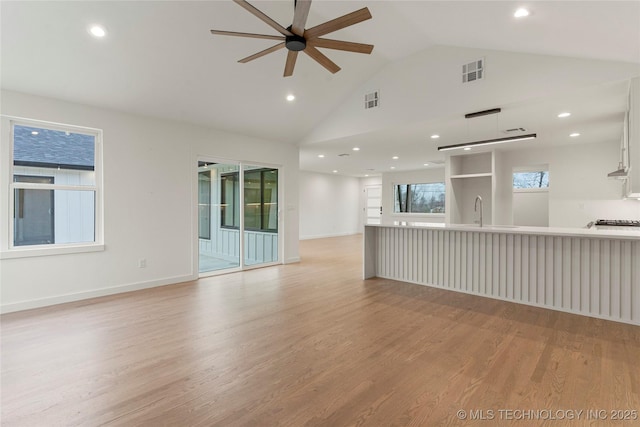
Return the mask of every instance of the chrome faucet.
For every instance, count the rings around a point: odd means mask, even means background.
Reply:
[[[475,200],[474,211],[475,212],[477,212],[478,204],[479,201],[480,203],[480,217],[479,226],[482,227],[483,225],[483,203],[482,199],[480,195],[477,195]]]

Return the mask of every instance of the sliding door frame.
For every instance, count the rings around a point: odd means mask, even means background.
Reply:
[[[283,191],[283,166],[261,162],[232,160],[203,155],[197,155],[192,161],[193,170],[192,175],[192,199],[191,203],[193,211],[192,219],[192,234],[194,242],[192,247],[193,275],[198,278],[213,276],[283,264],[283,232],[284,228],[282,211]],[[198,198],[198,162],[238,165],[239,187],[239,266],[223,269],[200,273],[199,268],[199,234],[198,225],[199,221]],[[251,265],[245,265],[245,228],[244,175],[246,166],[256,166],[278,170],[277,246],[277,261]]]

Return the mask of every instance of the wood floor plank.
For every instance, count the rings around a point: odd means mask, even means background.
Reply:
[[[2,426],[178,425],[183,426],[446,426],[515,425],[499,418],[499,409],[562,410],[640,410],[640,328],[633,326],[416,285],[379,279],[362,280],[362,236],[301,241],[302,262],[202,279],[197,281],[17,313],[2,315]],[[495,412],[493,421],[458,418],[457,410]],[[543,421],[534,425],[585,425],[584,419]],[[593,425],[632,425],[608,420]]]

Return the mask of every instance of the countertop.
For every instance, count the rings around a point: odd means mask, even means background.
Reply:
[[[623,230],[599,230],[594,227],[590,228],[550,227],[517,226],[503,225],[485,225],[481,228],[476,224],[455,224],[401,221],[391,221],[378,224],[367,224],[366,227],[397,228],[427,229],[494,233],[561,236],[578,237],[606,238],[640,240],[640,227],[619,227]]]

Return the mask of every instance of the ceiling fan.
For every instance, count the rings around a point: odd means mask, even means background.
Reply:
[[[295,9],[292,26],[285,28],[253,6],[245,0],[232,0],[236,3],[279,32],[281,36],[237,32],[217,30],[211,30],[211,34],[277,40],[281,42],[269,48],[247,57],[239,60],[240,64],[248,62],[284,48],[288,50],[283,77],[292,76],[298,55],[301,50],[332,73],[338,72],[341,68],[316,48],[325,48],[359,53],[370,54],[373,49],[373,45],[321,38],[325,35],[372,18],[370,11],[366,7],[305,30],[305,26],[311,5],[311,0],[294,0]]]

